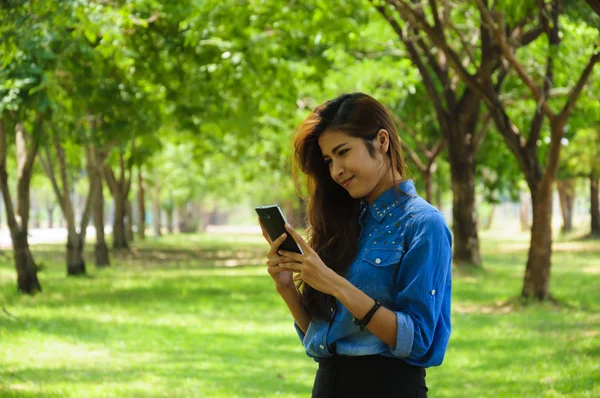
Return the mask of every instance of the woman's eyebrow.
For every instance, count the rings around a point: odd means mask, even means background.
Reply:
[[[333,148],[332,153],[335,154],[336,154],[339,149],[345,145],[349,143],[347,142],[340,144]],[[324,157],[326,157],[329,155],[324,155]]]

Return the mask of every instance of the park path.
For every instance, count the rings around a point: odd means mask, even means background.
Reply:
[[[28,241],[30,245],[57,243],[66,243],[67,237],[67,228],[35,228],[29,230],[29,236]],[[220,234],[261,234],[260,227],[256,226],[215,225],[208,225],[205,233]],[[10,236],[10,232],[5,225],[0,230],[0,249],[8,249],[12,248],[12,241]],[[96,232],[94,226],[88,226],[86,234],[86,240],[95,238]],[[106,234],[112,233],[112,227],[108,226],[104,229]]]

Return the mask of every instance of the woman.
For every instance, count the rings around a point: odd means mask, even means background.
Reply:
[[[407,179],[397,131],[385,107],[368,95],[357,93],[343,95],[317,107],[300,126],[294,140],[295,163],[306,176],[309,190],[308,207],[309,234],[306,242],[289,224],[286,229],[303,249],[304,255],[278,250],[287,233],[271,242],[263,227],[263,234],[271,246],[267,258],[268,271],[275,282],[277,290],[293,315],[295,327],[308,355],[319,363],[312,393],[314,397],[352,397],[364,394],[369,397],[426,397],[425,367],[441,365],[450,335],[451,262],[451,235],[441,213],[417,195],[413,182]]]

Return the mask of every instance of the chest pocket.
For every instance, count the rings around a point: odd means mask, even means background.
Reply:
[[[365,293],[374,298],[384,299],[389,298],[394,294],[395,288],[395,280],[404,252],[401,248],[395,248],[393,249],[368,249],[363,252],[357,277],[356,285],[360,287]]]
[[[368,263],[375,267],[388,267],[399,263],[403,253],[402,249],[395,248],[393,249],[366,249],[364,252],[362,257],[363,261]]]

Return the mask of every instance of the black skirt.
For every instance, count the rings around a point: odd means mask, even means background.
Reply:
[[[425,381],[426,372],[425,368],[411,365],[400,359],[392,358],[376,355],[369,356],[336,356],[329,358],[320,358],[312,393],[312,398],[380,397],[384,398],[391,397],[426,398],[428,390]]]

